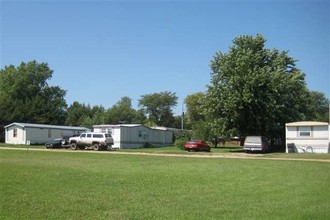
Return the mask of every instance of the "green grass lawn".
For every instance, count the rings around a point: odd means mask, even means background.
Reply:
[[[330,163],[319,162],[228,159],[219,158],[209,159],[195,158],[159,157],[140,155],[127,155],[80,153],[0,150],[0,185],[1,189],[0,200],[0,219],[330,219]]]

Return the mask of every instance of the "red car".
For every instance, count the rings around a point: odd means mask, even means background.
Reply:
[[[210,146],[208,144],[201,140],[196,140],[198,141],[192,141],[186,142],[184,148],[185,146],[185,150],[190,151],[192,150],[197,151],[205,151],[210,152],[211,150]]]

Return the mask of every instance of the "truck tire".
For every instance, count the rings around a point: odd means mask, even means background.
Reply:
[[[77,149],[77,144],[76,143],[72,143],[71,146],[72,151],[73,150],[77,150],[78,148]]]
[[[100,145],[98,143],[94,143],[93,148],[95,151],[99,151],[100,149]]]

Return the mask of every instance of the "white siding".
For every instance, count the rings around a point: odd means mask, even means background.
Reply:
[[[328,139],[328,135],[329,137],[328,132],[329,134],[328,126],[317,126],[313,127],[313,137],[316,138]]]
[[[41,128],[26,128],[26,134],[27,140],[25,141],[30,141],[31,144],[42,144],[46,143],[46,142],[56,138],[61,138],[66,135],[71,135],[80,133],[70,130],[53,129]]]
[[[171,131],[156,129],[154,129],[140,125],[95,125],[93,130],[96,132],[104,132],[106,129],[111,128],[113,132],[112,135],[114,142],[113,148],[141,148],[147,143],[153,146],[158,147],[172,144],[173,132]]]
[[[13,126],[7,129],[6,128],[5,137],[5,143],[12,144],[25,144],[25,130],[18,126]],[[16,132],[16,137],[14,137],[14,131],[16,128],[17,134]]]

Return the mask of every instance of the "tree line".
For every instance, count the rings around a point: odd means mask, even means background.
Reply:
[[[6,66],[0,72],[0,124],[4,125],[15,122],[35,123],[57,125],[84,126],[89,128],[96,124],[109,124],[132,123],[145,124],[155,126],[157,125],[161,126],[176,127],[176,119],[173,114],[172,109],[177,103],[178,98],[175,93],[165,91],[157,93],[142,95],[139,101],[139,109],[137,110],[132,107],[132,102],[131,98],[127,96],[123,97],[111,107],[107,109],[100,105],[92,106],[75,100],[72,104],[68,105],[65,99],[66,91],[58,86],[50,86],[48,83],[52,76],[53,72],[49,67],[47,63],[39,63],[34,60],[26,63],[22,62],[18,67],[12,65]]]
[[[59,86],[49,86],[48,81],[52,78],[53,72],[46,63],[39,63],[34,60],[26,63],[22,62],[19,66],[9,65],[0,70],[0,125],[4,125],[14,122],[20,122],[91,127],[95,124],[109,124],[132,123],[143,124],[149,126],[163,126],[177,128],[181,128],[181,123],[184,119],[184,127],[194,131],[194,136],[203,139],[210,139],[214,137],[224,137],[253,135],[262,135],[273,138],[284,137],[284,125],[288,122],[304,120],[329,121],[329,101],[323,93],[309,90],[306,85],[305,75],[296,65],[296,60],[289,56],[288,51],[280,51],[276,48],[272,49],[265,48],[266,39],[258,33],[256,36],[243,35],[235,38],[228,52],[216,52],[210,63],[211,73],[210,84],[206,86],[206,91],[188,95],[185,99],[186,110],[185,115],[174,116],[173,109],[177,104],[178,98],[174,92],[167,91],[142,95],[138,101],[138,109],[133,109],[131,98],[127,96],[123,97],[111,107],[107,109],[102,106],[94,106],[76,101],[68,105],[65,99],[66,91]]]

